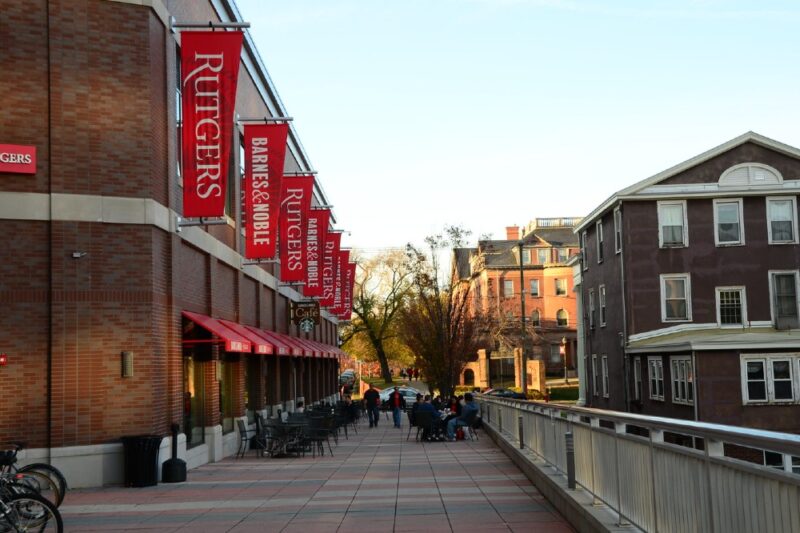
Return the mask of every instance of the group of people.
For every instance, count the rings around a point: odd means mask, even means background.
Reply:
[[[420,372],[418,368],[408,367],[410,368],[400,370],[400,374],[401,378],[412,380],[418,380],[420,376]]]
[[[456,440],[456,430],[460,427],[472,426],[477,416],[479,408],[472,395],[468,393],[463,396],[452,397],[445,403],[440,396],[432,400],[431,395],[417,395],[415,404],[410,409],[412,423],[416,423],[417,412],[428,412],[432,414],[432,424],[428,427],[423,427],[422,437],[423,441],[447,440],[452,441]]]

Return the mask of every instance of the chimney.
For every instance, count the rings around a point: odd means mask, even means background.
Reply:
[[[520,235],[519,231],[519,227],[515,226],[508,226],[510,227],[506,227],[507,240],[509,240],[518,241]]]

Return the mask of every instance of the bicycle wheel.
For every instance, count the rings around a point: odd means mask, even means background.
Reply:
[[[13,474],[13,480],[15,484],[24,485],[29,487],[34,490],[37,494],[45,498],[58,507],[63,499],[63,496],[58,488],[58,484],[45,474],[35,471],[26,471]]]
[[[0,502],[0,533],[14,532],[27,533],[63,533],[63,523],[60,513],[54,505],[42,497],[34,495],[16,495],[8,499]]]
[[[29,471],[38,472],[48,476],[52,480],[56,483],[59,491],[60,499],[55,505],[59,507],[66,494],[68,488],[66,479],[62,473],[55,467],[46,463],[33,463],[19,468],[18,472],[27,472]]]

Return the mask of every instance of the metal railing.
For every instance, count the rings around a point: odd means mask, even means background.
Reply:
[[[607,505],[617,516],[619,525],[632,524],[647,532],[800,532],[800,435],[782,433],[587,408],[501,399],[479,396],[483,422],[523,448],[527,448],[566,478],[569,468],[565,434],[570,433],[573,441],[575,482],[592,496],[595,503]],[[783,458],[782,469],[764,466],[729,456],[737,451],[766,451]]]

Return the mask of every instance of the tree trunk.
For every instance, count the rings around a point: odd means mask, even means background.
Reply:
[[[383,378],[385,383],[390,384],[392,383],[392,375],[391,375],[386,354],[382,347],[376,347],[376,355],[380,364],[381,370],[381,374]]]

